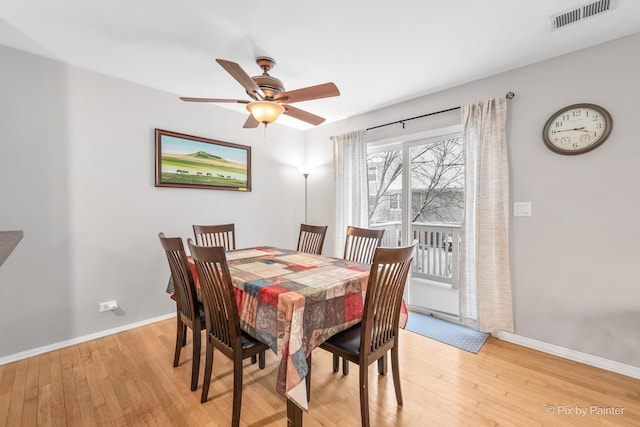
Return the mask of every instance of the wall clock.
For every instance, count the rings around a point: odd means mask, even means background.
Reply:
[[[574,155],[585,153],[594,149],[603,143],[609,136],[612,126],[612,119],[607,110],[595,104],[581,103],[564,107],[552,115],[545,124],[542,134],[544,142],[549,149],[559,154]]]

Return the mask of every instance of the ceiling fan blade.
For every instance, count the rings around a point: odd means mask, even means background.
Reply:
[[[300,109],[294,107],[289,105],[283,105],[285,109],[284,114],[289,116],[303,121],[313,125],[318,125],[324,122],[326,119],[321,117]]]
[[[258,127],[260,123],[250,114],[243,126],[243,128],[254,128]]]
[[[216,103],[233,103],[248,104],[250,101],[245,100],[227,99],[203,98],[181,97],[179,98],[182,100],[188,102],[193,102]]]
[[[236,63],[222,59],[216,59],[217,62],[233,77],[242,85],[249,94],[253,97],[257,94],[260,99],[265,99],[265,94],[260,88],[246,72]]]
[[[274,98],[279,102],[292,103],[336,96],[341,95],[335,84],[331,82],[290,91],[283,92]]]

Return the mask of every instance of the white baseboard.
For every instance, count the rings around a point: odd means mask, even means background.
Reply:
[[[172,313],[141,321],[106,330],[76,338],[37,348],[18,353],[0,358],[0,365],[3,365],[45,353],[74,345],[107,336],[153,323],[175,317],[177,313]]]
[[[499,339],[550,354],[610,371],[634,378],[640,379],[640,368],[622,363],[548,343],[506,332],[500,331],[497,336]],[[115,328],[33,349],[0,358],[0,365],[3,365],[63,348],[143,326],[160,321],[175,317],[175,312],[153,318],[125,325]]]
[[[509,332],[499,331],[497,337],[502,340],[550,354],[610,371],[634,378],[640,379],[640,368],[638,367],[614,361],[597,356],[585,353],[548,343],[510,333]]]

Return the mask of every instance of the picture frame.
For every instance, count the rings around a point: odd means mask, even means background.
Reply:
[[[226,142],[159,129],[155,129],[155,186],[237,191],[251,192],[251,147],[233,143]]]

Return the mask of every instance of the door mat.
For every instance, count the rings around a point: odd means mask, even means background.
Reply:
[[[424,315],[420,313],[410,312],[408,318],[407,324],[405,329],[419,334],[473,353],[477,353],[488,338],[489,334],[439,319],[432,316]]]

